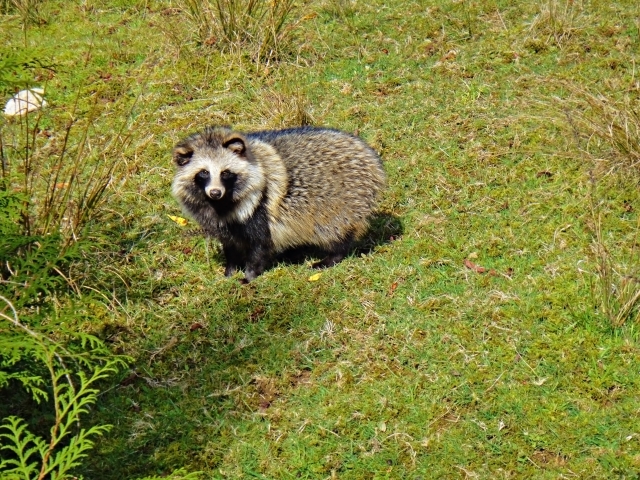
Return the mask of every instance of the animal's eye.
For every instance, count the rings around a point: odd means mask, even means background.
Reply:
[[[209,171],[205,170],[202,170],[196,174],[196,177],[201,180],[205,180],[209,178],[210,176],[210,175]]]
[[[221,179],[226,180],[231,179],[236,177],[236,175],[232,172],[228,170],[225,170],[221,172]]]

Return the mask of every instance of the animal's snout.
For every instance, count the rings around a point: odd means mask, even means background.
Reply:
[[[208,196],[213,200],[217,200],[221,198],[223,195],[223,194],[222,190],[215,188],[214,189],[210,189],[208,192]]]

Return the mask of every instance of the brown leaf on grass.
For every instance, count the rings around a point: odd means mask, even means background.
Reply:
[[[469,260],[470,259],[465,259],[464,262],[465,267],[469,268],[469,269],[474,271],[477,273],[486,273],[487,270],[484,267],[477,265]]]
[[[392,283],[389,289],[388,294],[389,297],[393,295],[399,284],[403,282],[405,279],[401,277]]]
[[[192,332],[197,330],[204,329],[205,327],[202,323],[196,322],[192,324],[191,325],[189,329]]]
[[[467,257],[464,261],[464,266],[477,273],[482,274],[487,274],[490,276],[499,276],[498,272],[494,269],[488,269],[474,263],[470,260]],[[510,267],[507,271],[507,276],[509,276],[514,272]]]
[[[448,60],[452,60],[456,58],[458,52],[455,50],[451,50],[448,52],[439,59],[439,62],[443,62]]]

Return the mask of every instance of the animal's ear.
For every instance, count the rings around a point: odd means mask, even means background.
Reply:
[[[191,159],[193,155],[194,151],[191,147],[183,146],[179,145],[174,148],[173,155],[174,162],[179,166],[183,166],[187,164]]]
[[[239,156],[244,157],[246,153],[246,148],[245,141],[241,137],[233,136],[225,141],[223,144],[223,147],[228,149],[232,152]]]

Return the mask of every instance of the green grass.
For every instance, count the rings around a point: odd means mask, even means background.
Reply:
[[[640,6],[636,1],[590,2],[431,1],[349,2],[333,0],[313,6],[318,15],[305,21],[279,62],[259,66],[247,55],[199,46],[184,28],[183,14],[171,2],[102,0],[81,3],[46,1],[39,10],[48,23],[28,27],[27,45],[54,66],[56,74],[44,79],[51,117],[73,102],[79,90],[87,110],[96,95],[102,108],[93,134],[106,136],[130,121],[132,138],[117,158],[125,175],[109,189],[106,215],[91,231],[96,248],[68,272],[81,291],[87,315],[75,327],[102,337],[114,351],[134,357],[133,371],[102,395],[91,421],[114,424],[79,472],[87,478],[128,479],[178,470],[203,471],[203,478],[413,479],[422,478],[636,478],[640,471],[640,346],[636,322],[614,327],[600,308],[593,246],[596,220],[619,271],[634,274],[640,199],[638,167],[621,161],[614,145],[589,131],[589,107],[584,91],[639,112]],[[291,126],[304,119],[358,133],[381,153],[390,180],[367,252],[359,251],[311,283],[309,265],[279,265],[247,286],[225,277],[219,247],[187,232],[166,216],[181,214],[170,193],[172,144],[203,125],[226,123],[245,129]],[[25,45],[18,17],[3,16],[0,41],[15,49]],[[140,96],[132,111],[115,107]],[[465,266],[465,258],[487,270],[483,274]]]

